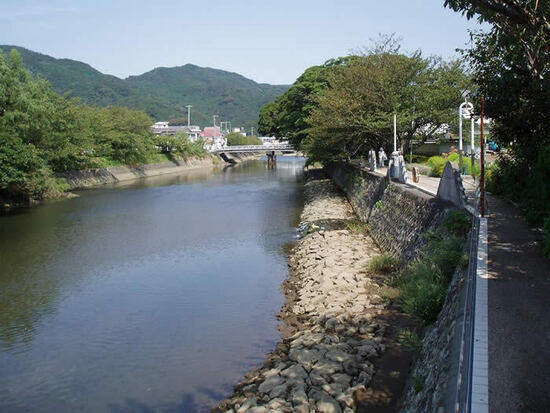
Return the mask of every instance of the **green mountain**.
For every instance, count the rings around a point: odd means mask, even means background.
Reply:
[[[69,59],[58,59],[17,46],[4,46],[0,45],[0,49],[7,53],[16,48],[21,55],[25,66],[34,74],[46,78],[57,92],[72,97],[77,97],[87,104],[97,106],[120,105],[143,110],[156,120],[171,120],[175,122],[186,123],[187,119],[186,105],[192,105],[192,123],[203,126],[212,125],[212,115],[219,115],[218,121],[231,121],[232,126],[256,126],[260,108],[287,90],[290,86],[280,85],[259,84],[238,74],[216,69],[201,67],[189,64],[183,66],[170,68],[157,68],[138,76],[131,76],[126,79],[104,74],[85,63]]]

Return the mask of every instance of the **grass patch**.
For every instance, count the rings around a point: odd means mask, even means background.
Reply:
[[[546,255],[550,258],[550,217],[549,217],[545,219],[543,229],[543,250]]]
[[[412,379],[413,386],[415,393],[419,393],[423,390],[425,385],[426,375],[416,375],[418,376],[413,376]]]
[[[416,355],[418,355],[422,352],[423,342],[419,335],[415,331],[408,329],[404,329],[399,332],[397,339],[398,343],[400,344]]]
[[[465,236],[469,231],[471,223],[469,218],[464,212],[460,211],[452,211],[447,214],[444,220],[444,226],[447,232],[455,236]]]
[[[381,200],[380,200],[375,203],[375,207],[379,209],[381,212],[385,212],[387,209],[387,207],[385,203]]]
[[[382,254],[371,259],[367,265],[367,269],[373,272],[381,274],[388,274],[393,273],[397,271],[399,265],[399,261],[393,256],[387,253]]]
[[[347,220],[346,222],[345,220],[345,225],[346,229],[353,233],[359,234],[363,234],[367,232],[368,228],[368,225],[358,220]]]
[[[418,258],[399,274],[397,284],[401,291],[399,302],[405,312],[416,316],[423,320],[425,324],[430,324],[436,321],[445,299],[449,284],[458,266],[467,266],[468,258],[464,253],[466,220],[454,213],[450,213],[446,218],[446,223],[440,231],[425,233],[423,236],[426,242],[422,252]]]
[[[401,294],[401,290],[398,288],[387,285],[384,285],[380,287],[378,291],[378,295],[387,303],[391,303],[395,302],[399,300]]]

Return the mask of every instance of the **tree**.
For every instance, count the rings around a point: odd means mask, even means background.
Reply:
[[[299,147],[301,143],[308,134],[309,126],[306,120],[317,105],[316,96],[327,88],[330,76],[340,68],[355,58],[351,56],[342,58],[332,59],[319,66],[314,66],[307,69],[284,94],[280,96],[273,102],[267,104],[260,110],[259,129],[261,134],[287,138],[295,147]]]
[[[398,113],[398,126],[400,141],[410,140],[417,131],[424,130],[428,135],[444,123],[449,123],[456,118],[455,112],[461,99],[460,90],[468,84],[468,78],[464,72],[460,63],[446,63],[439,60],[425,59],[418,53],[408,56],[393,52],[383,52],[356,57],[331,77],[328,88],[317,97],[317,105],[312,111],[307,121],[311,128],[305,146],[311,160],[327,161],[349,159],[364,154],[371,148],[388,147],[392,139],[393,115]]]
[[[514,62],[519,68],[526,67],[533,76],[544,79],[550,69],[550,3],[546,0],[445,0],[445,6],[466,15],[468,19],[475,17],[481,22],[487,22],[493,25],[491,36],[494,42],[499,43],[501,47],[507,45],[515,45],[519,47],[524,58]]]
[[[258,137],[254,136],[246,136],[240,133],[236,132],[232,132],[226,135],[227,143],[228,146],[249,145],[261,145],[262,141]]]
[[[116,107],[103,109],[89,107],[67,99],[53,92],[48,82],[41,78],[35,79],[23,67],[21,57],[15,50],[7,57],[0,51],[0,195],[25,200],[38,199],[63,190],[65,186],[54,177],[56,172],[99,166],[107,159],[127,164],[132,164],[146,161],[150,153],[154,150],[148,129],[153,121],[142,112],[125,108]]]
[[[501,156],[491,175],[491,190],[500,192],[521,203],[531,223],[542,224],[544,219],[550,220],[550,193],[547,189],[550,178],[550,126],[550,80],[548,75],[550,70],[550,3],[546,0],[446,0],[445,5],[464,14],[469,18],[475,17],[492,25],[490,32],[474,34],[475,48],[464,53],[470,61],[478,88],[478,95],[486,97],[486,114],[494,120],[490,136],[508,150]]]

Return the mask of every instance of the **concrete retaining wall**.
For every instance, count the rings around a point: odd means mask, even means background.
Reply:
[[[442,201],[432,196],[403,184],[388,182],[385,176],[363,170],[357,166],[346,164],[337,164],[327,168],[328,173],[347,196],[360,219],[368,223],[370,234],[384,250],[392,253],[406,261],[412,260],[418,253],[423,243],[421,234],[442,225],[444,217],[448,211],[459,208],[451,203]],[[457,399],[457,386],[461,353],[462,331],[466,293],[463,287],[467,272],[458,268],[449,287],[447,296],[438,320],[425,331],[422,354],[415,364],[409,378],[409,384],[404,391],[402,411],[409,412],[431,412],[452,411]]]
[[[212,158],[207,158],[203,159],[191,159],[184,161],[180,161],[150,164],[133,167],[125,166],[112,167],[89,170],[72,171],[56,175],[65,179],[72,190],[92,187],[107,184],[137,179],[141,178],[182,172],[192,169],[211,167],[215,165],[218,161]]]
[[[450,210],[456,207],[406,185],[393,182],[389,185],[385,176],[368,172],[357,166],[346,164],[331,165],[327,170],[334,181],[346,194],[359,218],[363,221],[368,223],[370,234],[383,249],[407,261],[414,257],[418,249],[422,244],[420,234],[441,225],[444,215]]]

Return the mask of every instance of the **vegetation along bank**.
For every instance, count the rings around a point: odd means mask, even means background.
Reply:
[[[136,167],[148,164],[185,161],[191,159],[204,159],[208,157],[201,141],[190,142],[185,135],[152,137],[149,128],[153,120],[143,112],[123,107],[111,107],[103,108],[87,106],[76,100],[70,100],[55,93],[43,78],[35,79],[23,66],[21,56],[13,50],[8,57],[0,52],[0,149],[0,205],[28,205],[43,199],[61,197],[70,187],[64,177],[71,171],[94,170],[111,167],[128,166]]]

